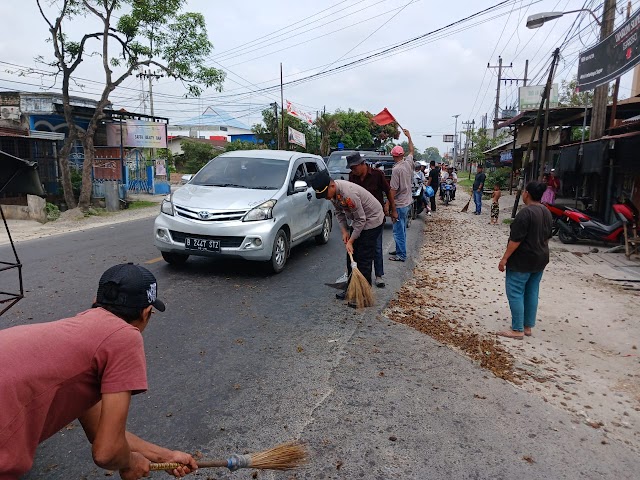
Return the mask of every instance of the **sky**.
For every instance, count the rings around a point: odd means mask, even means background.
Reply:
[[[259,93],[259,89],[279,84],[281,62],[285,83],[329,70],[422,35],[423,39],[361,63],[284,88],[284,98],[313,115],[322,110],[351,109],[377,113],[386,106],[404,128],[409,129],[418,149],[435,146],[442,152],[452,145],[443,143],[442,136],[456,131],[464,130],[463,122],[474,121],[477,127],[486,113],[492,121],[496,96],[497,70],[486,65],[496,66],[501,55],[506,79],[501,86],[500,109],[516,105],[527,58],[529,62],[529,84],[544,84],[553,49],[562,45],[561,58],[555,82],[575,76],[579,52],[597,42],[598,28],[589,14],[569,14],[532,31],[525,26],[527,15],[543,12],[591,8],[599,18],[602,12],[601,0],[457,0],[451,3],[440,0],[247,0],[243,2],[216,2],[209,0],[187,0],[184,10],[203,13],[214,50],[204,63],[227,71],[222,93],[208,88],[200,99],[182,98],[187,91],[181,83],[163,77],[153,83],[154,113],[176,122],[199,115],[206,107],[221,108],[250,126],[261,121],[261,110],[280,98],[279,90]],[[60,91],[60,83],[31,69],[48,69],[35,61],[36,56],[52,59],[52,45],[46,41],[48,32],[34,0],[0,0],[3,34],[0,40],[0,90]],[[148,84],[133,76],[110,96],[115,108],[149,113]],[[87,58],[78,72],[73,94],[95,99],[101,82],[99,58]],[[90,21],[76,21],[68,25],[69,35],[79,38],[92,26]],[[631,73],[622,77],[620,99],[630,96]],[[449,28],[444,27],[500,3],[500,7]],[[623,22],[627,1],[619,1],[615,26]],[[640,0],[632,1],[632,11],[640,7]]]

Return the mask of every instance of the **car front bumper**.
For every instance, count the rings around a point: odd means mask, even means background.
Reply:
[[[172,216],[161,213],[154,222],[154,244],[161,252],[185,254],[198,256],[217,257],[221,256],[242,258],[250,260],[267,261],[271,259],[274,239],[279,229],[275,219],[250,222],[243,222],[238,220],[215,222],[196,222],[176,216]],[[215,252],[185,249],[185,237],[211,239],[220,241],[220,252]]]

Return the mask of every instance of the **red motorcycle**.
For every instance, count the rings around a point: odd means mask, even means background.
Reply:
[[[623,222],[627,221],[637,225],[638,211],[634,205],[628,202],[615,204],[612,207],[618,220],[611,224],[606,224],[600,220],[596,219],[585,213],[572,208],[558,205],[546,205],[554,217],[554,227],[558,227],[558,235],[561,242],[567,244],[575,243],[580,240],[595,240],[607,243],[622,243],[624,240]]]

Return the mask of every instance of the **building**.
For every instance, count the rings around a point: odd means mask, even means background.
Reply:
[[[232,141],[237,140],[257,142],[256,137],[251,128],[233,117],[223,110],[218,108],[207,107],[201,115],[168,126],[168,138],[178,136],[212,140],[217,140]]]

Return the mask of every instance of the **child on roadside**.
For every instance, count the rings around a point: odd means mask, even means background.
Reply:
[[[490,214],[490,224],[498,224],[499,208],[499,201],[501,194],[500,186],[496,183],[493,188],[492,197],[492,202]]]

